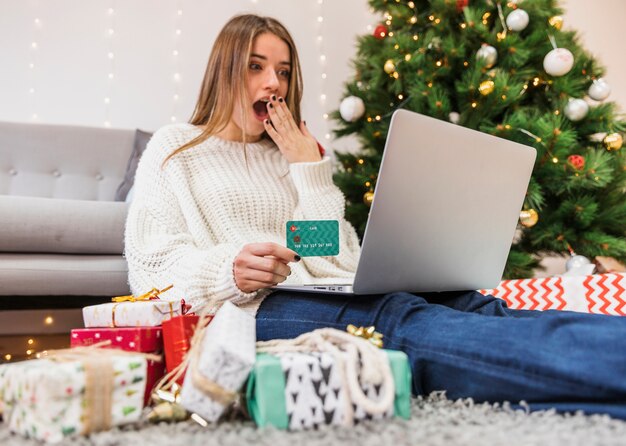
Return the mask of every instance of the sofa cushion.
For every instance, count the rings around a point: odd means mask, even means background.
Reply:
[[[142,155],[152,135],[152,133],[137,129],[135,135],[135,139],[132,153],[128,161],[125,174],[124,179],[117,189],[115,196],[115,201],[128,201],[127,196],[133,185],[137,166]]]
[[[123,250],[123,236],[128,204],[123,202],[57,199],[33,197],[5,196],[0,195],[0,213],[2,220],[0,227],[0,252],[11,252],[109,254],[121,254]]]
[[[135,130],[100,128],[74,126],[17,123],[0,122],[0,194],[71,199],[112,201],[119,185],[123,180],[127,162],[132,151],[135,135]]]
[[[113,296],[130,294],[127,279],[127,264],[121,255],[102,256],[104,255],[26,254],[0,253],[0,296],[50,296],[54,295],[99,296]]]

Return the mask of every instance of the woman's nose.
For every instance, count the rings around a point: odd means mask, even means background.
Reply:
[[[267,70],[265,81],[267,88],[274,89],[274,90],[278,88],[279,86],[279,82],[278,77],[274,70]]]

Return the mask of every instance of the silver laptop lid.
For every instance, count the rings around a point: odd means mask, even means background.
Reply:
[[[406,110],[397,110],[392,117],[373,201],[362,244],[361,254],[354,282],[354,292],[360,294],[386,293],[394,291],[417,292],[493,288],[500,282],[536,157],[536,149]]]

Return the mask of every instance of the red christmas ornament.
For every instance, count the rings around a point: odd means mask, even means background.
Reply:
[[[568,162],[573,168],[577,170],[581,170],[584,168],[585,164],[585,160],[583,156],[579,155],[570,155],[568,158]]]
[[[469,5],[469,0],[457,0],[456,3],[456,8],[459,13],[463,11],[463,9]]]
[[[378,39],[381,40],[387,35],[388,31],[388,30],[385,26],[381,24],[376,27],[374,31],[373,36]]]

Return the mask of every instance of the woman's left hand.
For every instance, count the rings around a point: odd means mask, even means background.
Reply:
[[[316,139],[310,134],[303,121],[298,127],[283,98],[272,95],[267,105],[269,116],[264,122],[265,129],[269,135],[274,141],[289,163],[308,162],[316,162],[322,159]]]

